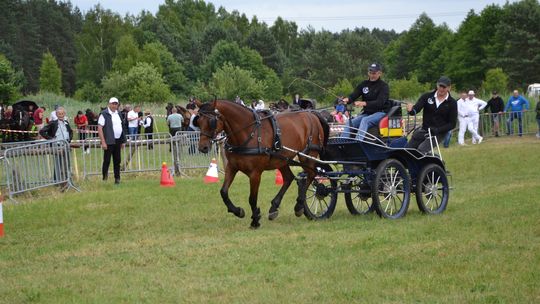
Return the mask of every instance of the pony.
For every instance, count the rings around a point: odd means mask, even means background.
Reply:
[[[255,111],[232,101],[224,100],[217,100],[203,104],[197,101],[199,111],[193,122],[200,128],[200,138],[198,146],[199,152],[208,153],[217,136],[223,131],[227,136],[225,144],[225,153],[228,161],[225,170],[225,178],[220,191],[221,197],[229,212],[240,218],[244,217],[245,213],[243,209],[234,205],[229,197],[228,191],[236,175],[240,171],[249,177],[250,185],[249,202],[252,213],[250,228],[255,229],[260,227],[261,212],[257,200],[262,171],[279,169],[283,178],[283,185],[271,202],[268,218],[272,220],[277,218],[280,204],[285,193],[291,184],[294,177],[289,165],[297,165],[303,168],[302,178],[298,184],[298,195],[294,209],[296,217],[304,214],[307,186],[311,184],[316,174],[317,157],[323,152],[328,140],[329,126],[326,122],[318,113],[309,111],[285,112],[274,115],[267,111]],[[298,156],[298,161],[294,160]]]

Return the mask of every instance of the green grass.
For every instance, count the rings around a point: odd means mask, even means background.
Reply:
[[[538,207],[540,178],[539,140],[530,135],[523,138],[489,139],[480,145],[461,147],[454,146],[443,151],[448,169],[452,172],[453,187],[448,208],[442,216],[423,216],[413,201],[406,218],[394,221],[381,219],[373,215],[354,217],[347,212],[341,195],[336,211],[330,220],[317,222],[295,217],[293,211],[296,186],[291,187],[282,204],[280,215],[273,223],[266,219],[269,202],[277,191],[273,172],[264,173],[259,202],[264,215],[261,228],[255,231],[248,229],[250,212],[243,221],[227,213],[219,195],[220,184],[203,185],[202,178],[177,179],[175,188],[159,188],[159,175],[124,176],[120,187],[93,179],[81,183],[82,193],[71,192],[60,194],[54,188],[20,196],[21,204],[4,203],[5,238],[0,239],[0,303],[129,303],[136,302],[159,303],[403,303],[540,303],[540,211]],[[230,192],[233,201],[247,210],[248,183],[245,176],[239,174]]]

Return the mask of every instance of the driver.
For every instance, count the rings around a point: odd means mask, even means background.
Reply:
[[[431,151],[431,145],[428,130],[431,131],[431,135],[437,138],[439,143],[447,133],[455,127],[457,119],[457,101],[450,95],[451,81],[447,76],[441,76],[437,82],[437,88],[433,91],[424,94],[420,97],[415,105],[407,104],[407,110],[410,115],[415,115],[424,109],[422,127],[416,129],[406,147],[418,149],[421,153],[427,153]]]
[[[345,126],[342,136],[349,137],[351,131],[351,127],[357,128],[356,140],[362,140],[370,127],[377,126],[379,122],[386,114],[390,108],[389,97],[389,88],[386,82],[381,79],[382,71],[381,66],[377,63],[372,63],[368,68],[368,79],[360,83],[349,96],[342,100],[347,104],[354,100],[355,107],[363,107],[362,113],[351,120],[350,125]],[[360,97],[362,97],[362,101],[355,101]]]

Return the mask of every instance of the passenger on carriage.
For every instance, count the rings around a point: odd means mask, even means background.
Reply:
[[[368,79],[360,83],[349,96],[343,99],[344,103],[347,104],[353,102],[356,107],[363,107],[363,112],[350,121],[349,125],[345,126],[342,136],[345,137],[349,137],[351,133],[351,127],[359,129],[356,135],[356,139],[363,140],[365,135],[370,127],[377,126],[379,122],[386,114],[390,108],[389,95],[389,88],[386,82],[381,80],[382,70],[380,65],[376,63],[372,63],[368,68]],[[362,101],[355,101],[360,97],[362,97]]]
[[[457,101],[450,95],[451,81],[447,76],[441,76],[437,82],[437,88],[433,91],[424,94],[420,97],[415,105],[407,104],[407,110],[410,115],[416,115],[424,109],[422,126],[414,131],[411,138],[406,147],[418,149],[421,153],[430,153],[431,147],[433,138],[429,138],[429,133],[440,142],[448,132],[455,127],[457,119]]]
[[[11,106],[7,106],[7,108],[4,113],[3,116],[5,120],[11,120],[13,111],[13,107]]]

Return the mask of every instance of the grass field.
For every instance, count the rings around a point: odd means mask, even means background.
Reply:
[[[490,139],[481,144],[444,149],[444,156],[453,181],[448,210],[441,216],[423,216],[412,201],[407,217],[394,221],[381,219],[374,215],[354,217],[349,214],[341,196],[336,211],[330,220],[316,222],[294,217],[293,209],[296,186],[291,187],[282,204],[280,215],[273,223],[266,219],[269,202],[277,191],[273,172],[264,173],[259,201],[264,214],[261,228],[255,231],[248,229],[250,213],[242,221],[227,213],[219,195],[220,184],[203,185],[202,178],[176,179],[176,188],[160,188],[158,175],[124,176],[120,187],[94,179],[80,183],[83,193],[70,192],[62,194],[50,189],[19,197],[22,204],[4,203],[4,221],[6,236],[0,240],[0,303],[352,303],[540,303],[540,141],[532,136],[521,138],[504,138]],[[248,211],[248,179],[239,174],[230,192],[233,201]]]

